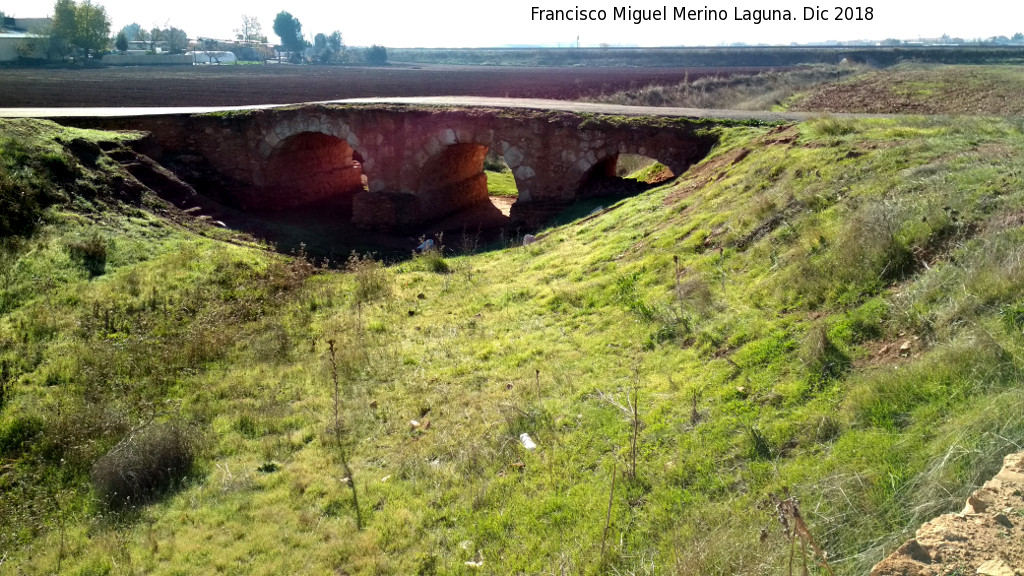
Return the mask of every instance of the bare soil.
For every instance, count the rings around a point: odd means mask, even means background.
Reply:
[[[901,67],[869,73],[848,81],[826,85],[812,91],[808,95],[791,106],[789,110],[813,112],[894,113],[933,115],[978,115],[1011,116],[1024,114],[1024,79],[1019,66],[981,66],[952,65],[917,68]]]
[[[572,100],[657,84],[669,85],[711,74],[723,75],[756,73],[764,68],[703,68],[509,67],[422,65],[397,65],[379,67],[307,66],[274,63],[262,65],[161,66],[72,69],[34,68],[4,68],[0,85],[0,107],[221,106],[293,103],[367,97],[436,96],[440,95],[562,99]]]
[[[954,575],[1021,576],[1024,571],[1024,452],[1006,456],[1002,470],[969,498],[962,512],[945,514],[923,525],[917,532],[915,538],[909,540],[892,554],[873,568],[870,576],[950,576]]]

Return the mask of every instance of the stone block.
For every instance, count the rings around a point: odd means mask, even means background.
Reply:
[[[524,158],[522,151],[518,147],[508,147],[503,154],[506,162],[510,168],[516,168],[521,164]]]
[[[515,170],[514,174],[517,180],[527,180],[532,178],[537,174],[532,167],[528,166],[521,166]]]

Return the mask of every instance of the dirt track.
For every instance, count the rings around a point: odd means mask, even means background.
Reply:
[[[25,107],[174,106],[231,106],[261,104],[279,104],[370,97],[462,95],[526,98],[576,99],[585,96],[654,84],[672,84],[710,74],[732,74],[763,70],[759,68],[595,68],[445,66],[334,67],[269,64],[245,66],[214,66],[116,67],[93,69],[51,69],[7,68],[0,71],[0,108]]]

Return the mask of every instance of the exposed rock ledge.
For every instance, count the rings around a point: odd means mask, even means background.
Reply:
[[[916,537],[909,540],[887,558],[872,568],[871,576],[945,576],[949,575],[1024,576],[1024,452],[1006,456],[1002,470],[968,498],[965,508],[960,513],[945,514],[926,523],[916,532]]]

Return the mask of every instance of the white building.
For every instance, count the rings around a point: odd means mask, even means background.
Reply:
[[[49,18],[4,18],[0,28],[0,62],[9,61],[14,61],[21,57],[41,59],[46,58],[46,38],[42,37],[40,33],[50,28],[53,21]]]

